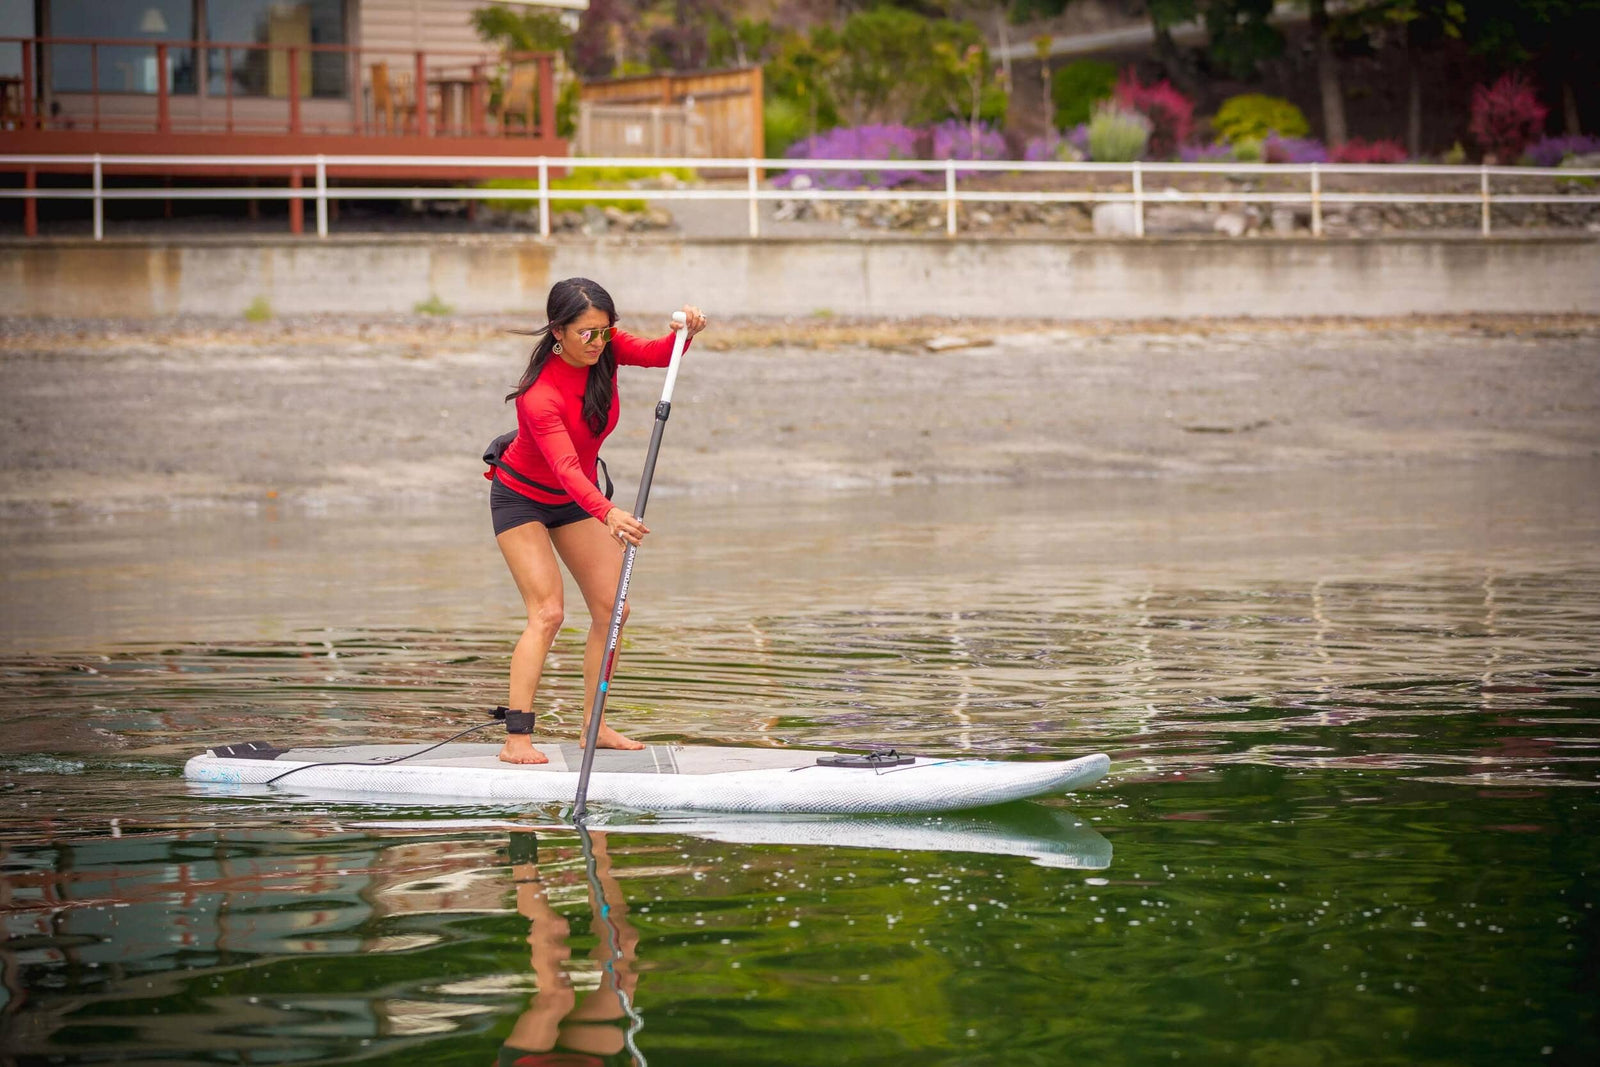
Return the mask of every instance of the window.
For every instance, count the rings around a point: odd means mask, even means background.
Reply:
[[[115,38],[149,40],[151,45],[116,45],[60,44],[47,47],[51,86],[57,91],[86,92],[93,90],[97,74],[99,92],[155,94],[163,74],[169,94],[193,94],[196,90],[196,59],[193,47],[168,47],[165,72],[158,72],[157,41],[190,41],[195,35],[193,0],[48,0],[49,35],[53,37]]]
[[[204,0],[207,41],[232,45],[278,46],[345,43],[344,0]],[[252,48],[208,49],[207,93],[214,96],[225,95],[230,75],[233,94],[287,98],[290,87],[290,50],[282,47],[256,47]],[[314,52],[302,49],[297,56],[299,97],[346,97],[350,57],[344,52]]]

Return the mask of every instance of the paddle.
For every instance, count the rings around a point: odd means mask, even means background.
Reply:
[[[626,603],[637,546],[629,542],[626,547],[622,571],[616,593],[600,673],[584,741],[584,749],[575,802],[574,819],[580,818],[586,813],[586,795],[620,635],[623,609]],[[681,325],[675,334],[672,354],[661,398],[656,407],[654,424],[633,514],[638,519],[643,519],[665,425],[670,413],[672,394],[688,334],[686,316],[682,311],[673,313],[673,320]]]

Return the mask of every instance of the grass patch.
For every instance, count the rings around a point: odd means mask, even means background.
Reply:
[[[414,304],[414,309],[415,314],[441,317],[451,315],[454,310],[452,306],[444,302],[435,294],[430,294],[429,299]]]
[[[564,177],[550,179],[549,186],[552,190],[637,189],[646,183],[656,183],[664,174],[685,183],[696,181],[696,172],[689,168],[668,168],[585,166],[576,161],[567,167],[572,172]],[[603,209],[609,206],[631,213],[642,213],[647,210],[648,201],[640,199],[622,198],[612,199],[583,199],[551,200],[551,211],[582,211],[591,206]],[[536,191],[539,187],[537,179],[489,179],[481,185],[488,189],[508,189]],[[485,201],[490,208],[506,211],[537,211],[538,199],[492,200]]]

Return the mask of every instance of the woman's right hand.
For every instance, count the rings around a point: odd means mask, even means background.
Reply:
[[[605,521],[609,534],[624,543],[638,546],[649,531],[647,526],[629,512],[619,507],[612,507],[606,516]]]

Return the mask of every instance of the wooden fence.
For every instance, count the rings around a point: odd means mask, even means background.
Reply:
[[[580,92],[580,123],[585,109],[594,116],[593,129],[579,129],[580,153],[597,156],[661,155],[647,150],[653,139],[670,138],[675,127],[688,155],[704,158],[764,158],[763,77],[759,67],[715,71],[644,76],[584,83]]]

